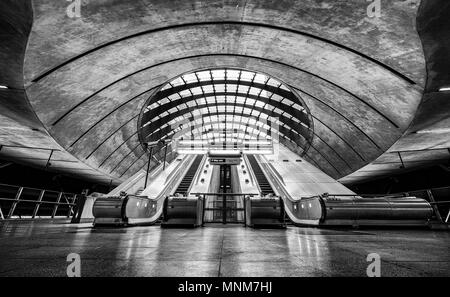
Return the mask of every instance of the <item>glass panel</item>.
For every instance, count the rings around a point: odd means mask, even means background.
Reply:
[[[212,92],[214,91],[212,85],[205,85],[207,86],[203,86],[203,89],[206,94],[210,93],[214,93]]]
[[[170,82],[172,86],[177,86],[184,85],[184,83],[182,79],[180,78],[182,77],[177,77],[177,78]]]
[[[180,99],[180,95],[179,97],[178,93],[175,93],[170,95],[169,94],[168,99],[172,101]]]
[[[255,73],[244,71],[242,71],[241,76],[241,81],[252,81],[255,75]]]
[[[278,87],[282,84],[272,78],[270,78],[267,83],[267,85],[275,87]]]
[[[227,92],[234,93],[238,92],[237,91],[238,86],[235,84],[227,84]]]
[[[265,84],[268,79],[268,77],[264,75],[260,74],[256,74],[254,81],[256,83]]]
[[[223,69],[219,70],[212,70],[213,79],[216,80],[224,80],[225,78],[225,70],[221,70]]]
[[[180,92],[178,93],[183,97],[189,97],[191,96],[191,92],[190,94],[189,90],[183,90]]]
[[[202,72],[197,72],[197,75],[201,82],[202,81],[207,81],[211,80],[210,72],[208,71],[200,71]]]
[[[219,85],[215,85],[215,90],[217,93],[224,92],[225,92],[225,85],[223,84],[217,84]]]
[[[199,95],[203,93],[201,88],[200,87],[196,87],[191,89],[190,89],[192,93],[192,94],[197,95]]]
[[[238,93],[244,94],[248,94],[247,93],[249,89],[249,87],[247,86],[239,85],[238,89]]]
[[[227,69],[227,79],[230,80],[238,80],[239,75],[239,71],[237,70]]]
[[[198,82],[197,78],[196,78],[195,74],[188,74],[184,76],[183,75],[183,79],[187,82],[185,83],[193,83]]]

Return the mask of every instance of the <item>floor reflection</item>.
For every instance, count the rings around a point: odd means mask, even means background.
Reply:
[[[292,227],[285,229],[257,229],[245,228],[240,225],[208,225],[203,228],[189,229],[164,229],[157,226],[121,228],[92,229],[91,224],[81,224],[77,225],[34,222],[22,223],[6,222],[0,224],[0,276],[65,276],[67,265],[66,258],[69,253],[79,253],[82,263],[82,276],[365,276],[367,264],[366,257],[368,253],[376,252],[380,254],[383,262],[382,270],[385,276],[418,276],[427,275],[450,276],[448,265],[450,258],[448,248],[450,244],[450,236],[445,232],[435,232],[428,230],[371,230],[367,232],[348,230],[328,230]]]

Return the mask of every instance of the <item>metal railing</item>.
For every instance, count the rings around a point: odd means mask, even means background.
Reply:
[[[202,224],[207,223],[245,223],[246,220],[245,197],[251,196],[255,196],[255,194],[233,193],[192,193],[190,194],[200,198],[204,201],[203,205],[202,216]],[[228,200],[227,197],[232,197],[237,199],[235,200]],[[206,218],[208,213],[213,217],[211,218]],[[217,198],[219,199],[214,199],[213,197]]]
[[[23,187],[4,184],[0,184],[0,220],[13,219],[61,218],[69,218],[74,215],[74,209],[77,201],[81,194],[68,193],[27,187]]]

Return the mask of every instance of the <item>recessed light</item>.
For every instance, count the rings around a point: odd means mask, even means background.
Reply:
[[[425,130],[416,131],[417,134],[424,134],[428,133],[435,134],[448,133],[450,132],[450,128],[439,128],[435,129]]]
[[[447,87],[442,87],[438,90],[441,92],[445,92],[450,91],[450,86],[445,86]]]

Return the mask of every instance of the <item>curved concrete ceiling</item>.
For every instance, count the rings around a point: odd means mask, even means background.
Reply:
[[[118,0],[88,1],[81,7],[81,18],[69,18],[66,14],[67,3],[63,1],[40,0],[33,2],[34,19],[25,55],[23,81],[29,101],[38,119],[64,152],[73,156],[78,163],[118,182],[131,175],[145,165],[145,153],[140,145],[138,129],[139,113],[149,98],[167,82],[180,75],[200,69],[237,68],[264,73],[282,81],[297,93],[311,113],[315,133],[305,158],[336,179],[345,177],[373,161],[390,148],[410,127],[422,98],[426,75],[425,61],[420,39],[415,26],[419,6],[417,1],[394,0],[383,3],[383,13],[381,18],[369,18],[366,13],[368,2],[359,0],[345,1],[324,0],[244,1],[132,1]],[[301,153],[293,142],[290,149]]]
[[[450,41],[447,37],[450,33],[450,2],[445,0],[437,0],[433,1],[422,1],[417,20],[417,29],[422,40],[427,66],[427,81],[422,102],[410,127],[398,141],[384,154],[372,163],[340,180],[345,183],[361,182],[369,179],[380,178],[439,164],[449,167],[450,162],[450,92],[439,92],[440,88],[450,86]]]

